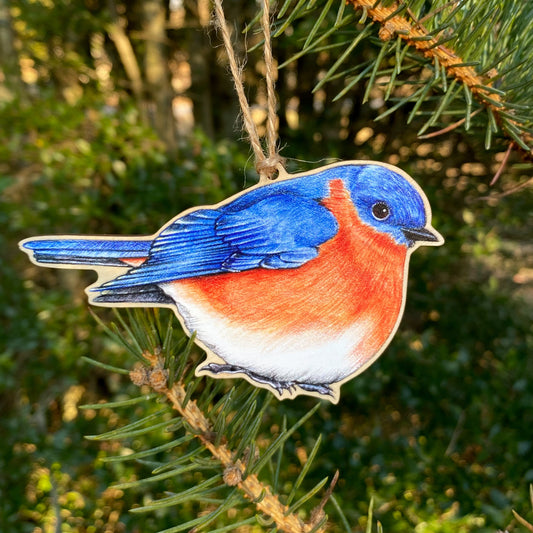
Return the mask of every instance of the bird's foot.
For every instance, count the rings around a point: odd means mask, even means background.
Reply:
[[[222,373],[235,374],[244,374],[257,383],[268,385],[277,391],[281,396],[285,390],[293,392],[294,388],[297,383],[293,381],[281,381],[269,378],[235,365],[225,364],[210,363],[199,369],[202,371],[207,371],[216,374]]]
[[[324,384],[305,383],[294,381],[281,381],[266,377],[239,366],[227,364],[208,363],[199,370],[203,371],[207,371],[213,374],[227,373],[228,374],[244,374],[257,383],[267,385],[276,390],[280,396],[286,391],[294,393],[296,386],[307,392],[311,392],[326,396],[333,396],[333,391],[328,385]]]
[[[309,392],[313,392],[322,395],[333,396],[333,391],[328,385],[324,384],[318,384],[306,383],[296,382],[295,384],[305,391]]]

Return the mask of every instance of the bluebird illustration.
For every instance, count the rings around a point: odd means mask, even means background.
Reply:
[[[93,237],[51,236],[27,239],[19,244],[35,264],[65,268],[89,268],[97,271],[100,279],[86,291],[92,304],[106,306],[160,306],[173,308],[188,333],[196,332],[196,342],[207,351],[207,359],[196,371],[216,377],[241,376],[256,385],[269,389],[281,399],[303,394],[319,396],[337,403],[341,384],[363,371],[379,357],[394,335],[404,310],[409,256],[420,245],[441,245],[444,239],[432,227],[430,206],[422,190],[405,172],[393,166],[377,162],[349,161],[294,175],[286,175],[268,183],[255,186],[216,205],[199,207],[183,212],[151,237]]]

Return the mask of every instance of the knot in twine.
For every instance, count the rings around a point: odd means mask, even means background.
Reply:
[[[285,158],[281,157],[279,153],[275,152],[272,156],[263,158],[256,162],[255,168],[261,179],[265,178],[270,180],[274,178],[275,174],[284,171]]]

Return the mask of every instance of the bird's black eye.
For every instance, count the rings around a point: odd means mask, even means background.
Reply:
[[[382,201],[378,201],[372,205],[372,214],[375,219],[382,221],[386,219],[390,216],[390,209],[388,205]]]

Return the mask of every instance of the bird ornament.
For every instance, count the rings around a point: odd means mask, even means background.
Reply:
[[[106,236],[42,236],[24,240],[19,245],[36,265],[63,268],[92,269],[98,273],[98,281],[86,289],[90,304],[109,307],[168,307],[174,310],[185,330],[208,355],[195,372],[217,378],[242,377],[254,385],[268,389],[280,399],[293,398],[303,393],[338,403],[341,385],[365,370],[381,355],[397,330],[405,305],[409,257],[421,245],[437,246],[444,243],[442,236],[431,226],[431,208],[423,191],[407,173],[391,165],[372,161],[347,161],[292,175],[283,172],[277,179],[256,185],[217,204],[192,208],[177,215],[154,235],[138,237]]]

